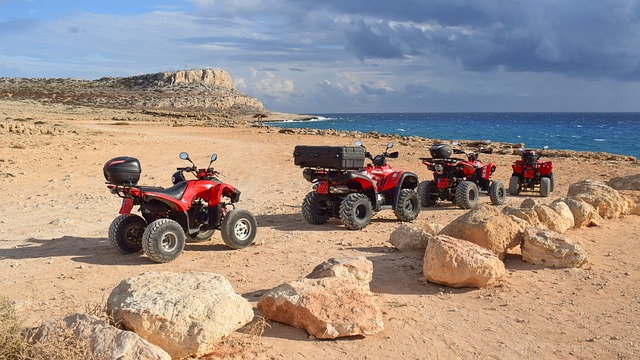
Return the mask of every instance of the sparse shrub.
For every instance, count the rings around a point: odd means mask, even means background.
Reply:
[[[10,147],[14,149],[26,149],[26,146],[21,144],[16,144],[18,145],[11,145]]]
[[[51,323],[47,326],[38,330],[24,328],[23,323],[18,317],[14,308],[10,301],[4,297],[0,297],[0,359],[24,360],[28,359],[32,360],[59,359],[79,360],[84,359],[99,360],[91,353],[89,339],[81,339],[74,336],[74,330],[67,327],[60,320]]]
[[[17,318],[15,310],[7,298],[0,298],[0,359],[19,359],[26,358],[28,348],[28,344],[22,331],[22,324]]]
[[[112,124],[115,125],[119,125],[117,126],[125,125],[129,125],[129,123],[127,122],[119,121]]]
[[[38,125],[42,125],[47,123],[44,121],[37,121],[33,124]]]

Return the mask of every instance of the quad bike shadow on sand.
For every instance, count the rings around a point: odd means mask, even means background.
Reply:
[[[220,230],[223,241],[231,249],[241,249],[250,245],[255,239],[257,227],[256,220],[249,211],[235,208],[235,204],[239,201],[240,191],[232,186],[222,182],[216,177],[221,174],[210,166],[218,157],[214,153],[207,168],[197,168],[186,152],[181,152],[179,158],[190,162],[192,166],[178,167],[172,177],[173,187],[138,186],[141,170],[139,161],[131,157],[117,157],[106,162],[103,169],[109,190],[123,199],[119,214],[110,225],[108,236],[112,246],[122,253],[129,254],[142,250],[153,261],[162,263],[174,260],[183,252],[186,242],[200,242],[210,240],[216,229]],[[195,179],[185,180],[184,172],[193,174]],[[140,215],[131,213],[134,206],[139,206]]]

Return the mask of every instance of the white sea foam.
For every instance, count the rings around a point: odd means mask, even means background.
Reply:
[[[606,139],[598,138],[594,139],[593,140],[598,142],[602,142],[606,141]]]

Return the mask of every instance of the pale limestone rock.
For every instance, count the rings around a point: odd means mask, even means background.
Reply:
[[[595,208],[591,205],[581,200],[570,198],[562,198],[555,201],[561,201],[567,205],[573,215],[575,228],[598,226],[598,222],[602,220]]]
[[[566,204],[564,207],[560,205],[556,205],[557,211],[552,207],[544,204],[540,204],[533,207],[533,209],[537,214],[540,221],[545,227],[559,233],[563,233],[574,226],[574,222],[573,215]]]
[[[249,302],[234,292],[228,280],[220,275],[209,273],[157,273],[149,272],[122,281],[111,293],[107,302],[108,309],[113,318],[148,341],[161,347],[174,358],[182,358],[188,356],[201,356],[212,350],[219,341],[253,319],[253,311]]]
[[[548,206],[559,214],[565,224],[568,225],[568,228],[573,228],[575,224],[574,216],[569,206],[561,199],[557,199]]]
[[[608,181],[607,185],[614,189],[619,190],[623,190],[640,191],[640,174],[632,174],[634,175],[629,175],[621,177],[615,177]]]
[[[317,338],[324,339],[361,335],[371,335],[383,330],[384,326],[381,311],[375,302],[372,294],[368,289],[369,284],[364,282],[371,279],[372,264],[369,268],[370,261],[362,258],[355,259],[333,259],[316,267],[308,277],[281,285],[266,292],[260,299],[257,305],[262,314],[269,319],[304,329],[310,334]]]
[[[506,272],[504,264],[494,253],[481,246],[459,239],[444,235],[439,235],[430,241],[425,252],[423,270],[424,275],[428,281],[452,287],[485,287],[494,285],[502,279]]]
[[[508,249],[518,246],[522,240],[522,234],[527,225],[526,221],[501,213],[500,208],[487,204],[481,204],[476,207],[465,214],[454,220],[441,231],[439,235],[448,235],[460,239],[464,239],[489,249],[501,259],[503,259]]]
[[[629,212],[628,203],[620,194],[618,191],[600,182],[592,180],[583,180],[570,185],[567,197],[584,201],[590,204],[597,210],[599,215],[604,218],[616,218]]]
[[[350,258],[333,258],[315,267],[310,274],[305,277],[311,279],[316,279],[328,277],[336,277],[355,281],[363,290],[369,290],[369,285],[372,280],[373,272],[373,263],[365,257],[361,256],[362,257]]]
[[[634,190],[619,190],[620,194],[624,197],[627,202],[627,206],[629,210],[628,213],[635,215],[640,215],[640,191]]]
[[[120,330],[112,326],[95,316],[84,314],[72,314],[67,316],[59,322],[49,322],[40,327],[36,332],[35,339],[39,341],[47,341],[47,337],[51,336],[59,331],[59,327],[65,328],[71,331],[76,339],[81,343],[87,344],[92,356],[97,359],[129,359],[152,360],[170,360],[171,356],[159,347],[150,343],[143,339],[133,332]]]
[[[423,226],[422,230],[433,236],[435,236],[439,234],[441,230],[445,227],[443,225],[435,223],[427,223]]]
[[[389,242],[402,252],[411,251],[417,251],[422,253],[426,249],[428,241],[434,236],[424,230],[418,229],[409,223],[403,223],[395,229],[391,234],[389,238]]]
[[[521,249],[522,257],[524,261],[532,264],[550,267],[564,268],[571,267],[579,267],[587,263],[588,259],[586,251],[578,244],[569,241],[566,236],[553,231],[530,227],[525,230],[524,239]]]
[[[525,221],[526,221],[529,226],[542,227],[543,225],[540,220],[536,211],[531,207],[520,207],[522,208],[505,207],[502,211],[504,214],[516,217]]]

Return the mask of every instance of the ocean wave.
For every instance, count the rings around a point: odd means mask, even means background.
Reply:
[[[314,118],[299,120],[301,119],[293,119],[273,122],[274,124],[281,123],[302,123],[315,122],[326,121],[335,120],[335,118],[329,118],[321,116],[317,116],[319,117],[312,117]]]
[[[599,142],[603,142],[607,140],[605,139],[600,138],[596,138],[592,140]]]

